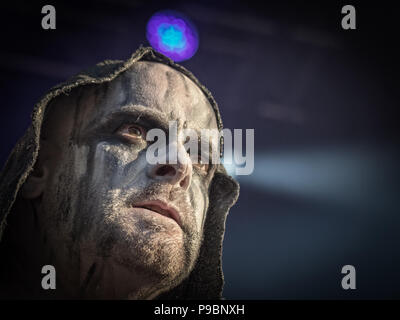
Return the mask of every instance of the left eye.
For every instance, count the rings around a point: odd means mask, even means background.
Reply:
[[[210,168],[210,167],[209,163],[203,163],[201,157],[201,155],[199,154],[197,159],[197,163],[194,163],[193,166],[197,168],[199,170],[201,174],[206,175],[208,172]]]
[[[206,175],[208,172],[210,167],[209,164],[202,164],[198,163],[200,164],[194,164],[193,166],[197,168],[203,175]]]
[[[142,127],[135,124],[124,124],[118,129],[117,129],[116,133],[128,139],[140,139],[145,137],[145,131]]]

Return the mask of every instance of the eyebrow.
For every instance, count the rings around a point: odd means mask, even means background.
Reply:
[[[140,124],[144,124],[149,127],[154,128],[158,128],[162,130],[168,134],[169,128],[169,121],[167,115],[160,111],[156,109],[140,105],[129,104],[122,106],[118,109],[110,112],[104,116],[100,124],[94,124],[98,129],[103,128],[116,121],[123,122],[123,121],[135,123]],[[213,152],[216,147],[214,144],[209,142],[209,146],[211,147],[211,153],[210,150],[204,151],[203,149],[202,153],[206,153],[211,154]],[[194,130],[197,134],[200,139],[201,137],[201,129],[193,128],[188,128]]]
[[[118,118],[134,122],[135,123],[142,123],[144,122],[148,125],[155,128],[159,128],[166,131],[168,130],[168,120],[165,114],[158,110],[147,107],[140,105],[125,105],[119,109],[111,112],[105,116],[105,122],[114,119],[118,119]]]

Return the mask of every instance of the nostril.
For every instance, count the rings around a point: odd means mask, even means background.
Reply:
[[[156,176],[175,176],[176,174],[176,169],[173,167],[168,165],[164,165],[160,167],[156,170]]]

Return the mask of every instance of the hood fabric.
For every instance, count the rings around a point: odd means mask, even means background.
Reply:
[[[182,73],[192,80],[202,91],[208,99],[215,113],[219,130],[222,130],[222,123],[217,104],[209,91],[195,78],[193,74],[170,59],[148,47],[141,47],[126,61],[113,61],[107,60],[86,71],[82,72],[65,82],[54,87],[35,105],[32,115],[32,122],[22,138],[17,142],[0,174],[0,242],[7,223],[7,217],[13,206],[17,195],[33,168],[38,156],[41,129],[46,109],[50,102],[58,96],[69,92],[74,88],[90,84],[101,84],[111,81],[138,61],[149,61],[163,63]],[[239,193],[239,185],[234,179],[227,175],[222,163],[217,169],[209,189],[209,206],[204,227],[204,240],[196,263],[192,272],[180,285],[160,295],[157,299],[221,299],[223,286],[222,255],[222,249],[226,218],[229,210],[237,200]]]

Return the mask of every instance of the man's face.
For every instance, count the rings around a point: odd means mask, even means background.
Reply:
[[[203,224],[208,204],[208,189],[215,170],[214,166],[186,163],[150,165],[146,160],[146,151],[151,142],[146,142],[146,132],[154,128],[162,128],[168,137],[168,121],[177,121],[178,129],[191,128],[196,130],[217,128],[214,112],[201,90],[188,78],[169,67],[159,63],[139,62],[112,82],[98,86],[85,87],[55,102],[54,116],[50,118],[44,132],[44,146],[52,150],[48,161],[49,175],[40,205],[40,221],[57,267],[59,277],[67,279],[64,284],[67,290],[74,291],[79,287],[82,294],[92,296],[127,296],[141,286],[140,293],[134,293],[134,297],[147,297],[161,292],[163,288],[177,285],[190,271],[194,264],[201,244]],[[182,148],[184,141],[178,140],[178,148]]]

